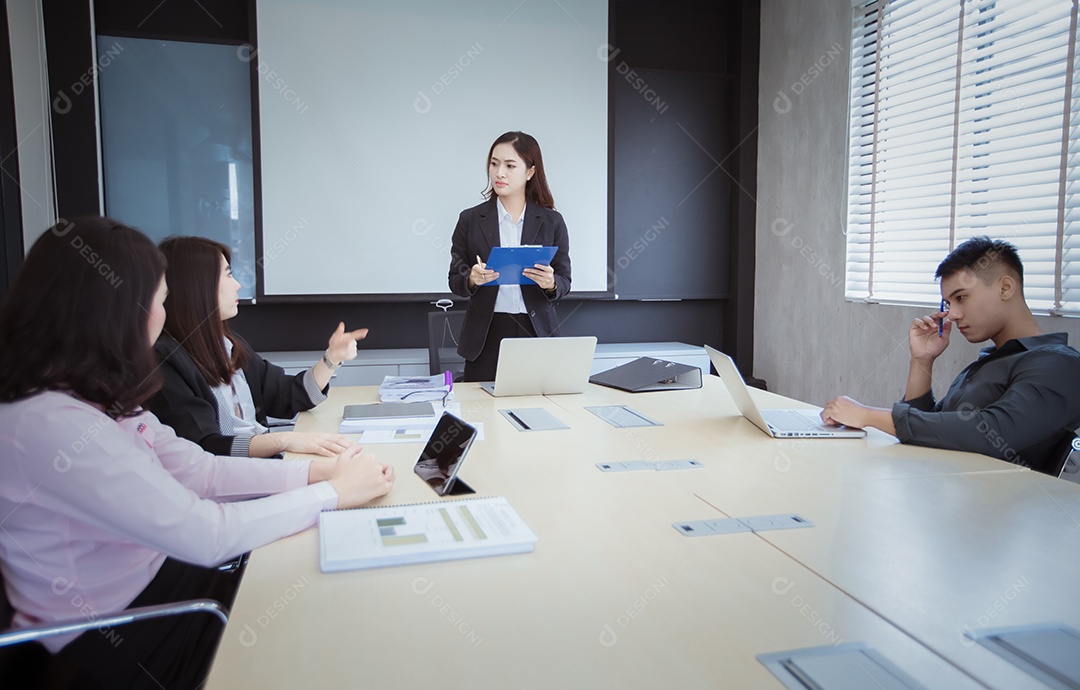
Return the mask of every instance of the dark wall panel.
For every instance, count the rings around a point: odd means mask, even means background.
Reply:
[[[156,36],[173,40],[190,40],[208,42],[242,42],[247,40],[249,28],[249,9],[247,0],[201,0],[194,2],[127,0],[96,0],[95,5],[96,28],[99,34],[151,38]]]
[[[757,191],[757,157],[759,46],[760,6],[758,0],[743,0],[737,20],[738,32],[738,69],[735,76],[735,105],[732,119],[736,146],[727,166],[739,183],[733,195],[731,209],[733,230],[730,257],[732,296],[725,311],[725,351],[733,357],[745,376],[752,375],[754,356],[754,304]]]
[[[23,253],[18,145],[18,139],[15,122],[14,95],[6,1],[0,4],[0,227],[3,231],[0,247],[0,300],[6,292],[23,257]]]
[[[438,308],[426,303],[382,303],[344,304],[296,304],[244,305],[229,325],[260,351],[303,350],[323,350],[332,331],[342,319],[350,329],[365,327],[370,329],[368,337],[359,344],[362,349],[424,348],[427,344],[427,313]],[[724,343],[724,300],[691,300],[675,302],[603,301],[563,301],[557,308],[563,335],[596,335],[600,342],[642,342],[673,341],[720,346]],[[464,309],[464,302],[459,302],[453,309]]]
[[[719,73],[628,68],[615,82],[615,257],[614,264],[615,292],[622,298],[724,298],[729,295],[732,177],[724,171],[732,149],[730,115],[733,98],[732,79]]]
[[[97,148],[96,107],[94,96],[96,71],[100,66],[94,62],[89,1],[43,0],[42,4],[45,36],[48,59],[49,98],[52,105],[52,134],[55,160],[55,182],[58,216],[68,218],[100,212],[99,193],[99,164]]]

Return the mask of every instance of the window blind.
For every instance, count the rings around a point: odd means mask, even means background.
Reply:
[[[1016,244],[1025,265],[1025,293],[1033,310],[1080,314],[1080,154],[1074,133],[1080,130],[1079,97],[1075,72],[1077,3],[1058,0],[879,0],[858,2],[853,9],[846,294],[851,300],[934,305],[940,297],[933,276],[939,262],[959,243],[981,233]]]

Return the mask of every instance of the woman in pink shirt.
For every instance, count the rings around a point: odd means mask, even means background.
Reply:
[[[230,604],[240,576],[219,571],[213,566],[262,545],[314,525],[320,510],[355,507],[388,493],[395,473],[355,446],[329,461],[220,458],[181,438],[140,407],[161,386],[152,347],[164,324],[165,258],[146,236],[107,218],[89,218],[58,223],[35,242],[0,310],[0,514],[0,567],[17,626],[81,617],[93,619],[125,608],[207,596]],[[183,616],[45,640],[44,645],[54,656],[52,668],[74,679],[67,687],[197,687],[205,676],[222,627],[208,616]]]

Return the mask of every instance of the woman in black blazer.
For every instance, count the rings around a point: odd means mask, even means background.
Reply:
[[[144,406],[182,437],[187,438],[215,455],[269,457],[286,451],[333,456],[348,449],[353,443],[342,435],[267,431],[267,417],[289,418],[324,401],[332,373],[343,361],[357,357],[356,341],[365,337],[368,329],[346,332],[342,322],[329,339],[329,346],[322,359],[311,368],[292,377],[260,356],[241,338],[231,333],[226,322],[237,314],[239,284],[230,272],[231,254],[227,246],[200,237],[175,237],[164,240],[159,247],[167,259],[166,282],[168,287],[165,327],[155,346],[164,379],[162,389]]]
[[[466,361],[464,375],[465,381],[490,381],[494,379],[501,341],[506,337],[558,336],[559,328],[554,303],[571,291],[571,267],[567,228],[562,216],[556,211],[544,170],[540,147],[533,137],[522,132],[507,132],[495,140],[490,149],[487,163],[489,186],[484,193],[486,201],[461,213],[453,234],[448,282],[452,292],[469,299],[458,350]],[[559,247],[549,266],[538,264],[522,271],[535,284],[487,286],[500,275],[486,268],[486,262],[493,246],[541,245]]]

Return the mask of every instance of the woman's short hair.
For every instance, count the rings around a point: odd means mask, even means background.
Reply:
[[[166,260],[150,239],[137,230],[109,218],[85,217],[68,221],[62,219],[37,239],[30,249],[0,309],[0,401],[17,400],[45,390],[66,390],[102,407],[113,418],[131,414],[162,386],[149,337],[149,313],[166,268]]]
[[[167,314],[164,331],[181,345],[210,386],[228,384],[236,371],[246,364],[248,356],[246,348],[233,337],[227,323],[220,318],[219,289],[222,259],[231,264],[231,251],[226,245],[202,237],[188,236],[177,236],[165,239],[158,246],[169,262],[166,276],[169,292],[165,305]],[[233,344],[231,357],[227,354],[224,343],[227,338]]]

